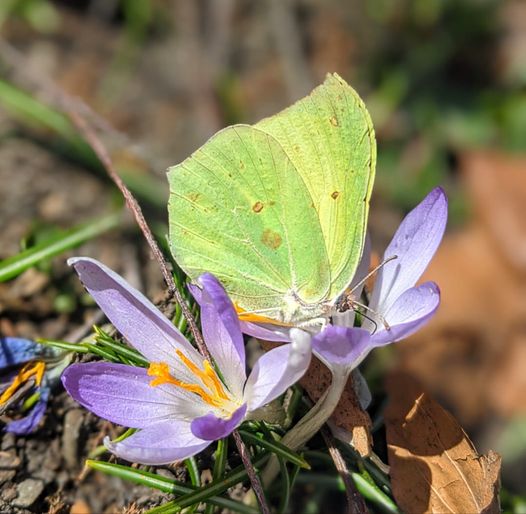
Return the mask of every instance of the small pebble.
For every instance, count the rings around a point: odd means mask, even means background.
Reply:
[[[7,450],[14,448],[16,443],[16,438],[14,434],[12,433],[7,432],[3,434],[2,442],[0,448],[0,449],[4,451]]]
[[[13,500],[16,496],[17,495],[16,488],[12,486],[6,488],[2,490],[1,496],[3,501],[9,502]]]
[[[11,480],[15,477],[17,471],[13,470],[0,470],[0,485]]]
[[[44,489],[44,485],[43,481],[39,480],[31,479],[27,479],[18,484],[17,489],[17,497],[13,500],[13,505],[21,508],[30,507],[38,498]]]
[[[21,463],[21,459],[17,456],[15,452],[0,451],[0,469],[5,469],[10,470],[17,469]]]
[[[80,466],[80,462],[78,454],[79,435],[81,427],[84,421],[84,414],[82,410],[78,409],[72,409],[65,414],[64,424],[62,440],[62,449],[64,458],[69,469],[75,469]]]

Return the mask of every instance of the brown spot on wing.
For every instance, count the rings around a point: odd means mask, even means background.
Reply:
[[[264,245],[271,249],[276,250],[282,244],[282,240],[281,236],[277,233],[269,229],[267,229],[263,232],[261,240]]]
[[[335,200],[337,199],[340,194],[340,192],[336,191],[334,191],[331,195],[331,197]]]

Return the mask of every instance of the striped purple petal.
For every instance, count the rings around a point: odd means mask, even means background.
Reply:
[[[208,407],[195,395],[177,387],[166,384],[154,387],[150,386],[151,377],[147,375],[146,369],[107,362],[96,362],[83,364],[73,364],[63,372],[62,381],[66,390],[76,401],[102,418],[124,426],[135,428],[143,428],[163,420],[179,418],[190,419],[208,412]]]
[[[240,321],[240,325],[242,332],[250,336],[263,340],[274,342],[290,342],[290,327],[284,327],[276,325],[266,324],[259,324],[252,322]]]
[[[390,329],[387,329],[379,322],[377,331],[372,335],[372,344],[375,346],[382,346],[405,338],[413,334],[429,321],[436,312],[440,303],[440,291],[437,285],[433,282],[427,282],[417,287],[411,288],[406,291],[398,298],[385,315],[385,319]]]
[[[203,440],[193,435],[189,421],[171,419],[154,424],[136,433],[120,442],[114,443],[105,438],[104,443],[109,450],[119,457],[128,461],[150,465],[162,465],[183,460],[198,453],[208,446],[212,442]]]
[[[329,325],[312,339],[312,350],[317,357],[332,370],[336,370],[349,372],[358,365],[372,348],[370,333],[364,329]]]
[[[233,305],[220,282],[211,274],[205,273],[198,278],[198,282],[202,289],[197,291],[195,287],[190,288],[194,295],[199,301],[201,309],[201,319],[202,331],[207,347],[221,372],[230,391],[237,397],[241,397],[246,376],[245,365],[245,350],[243,337],[240,329],[238,317]]]
[[[396,259],[385,264],[378,273],[369,306],[374,310],[384,315],[406,289],[413,287],[424,271],[437,250],[443,236],[446,225],[448,204],[444,191],[440,188],[436,188],[428,194],[424,200],[407,215],[400,225],[384,254],[384,259],[397,255]]]
[[[20,419],[6,423],[5,431],[17,434],[18,435],[26,435],[35,431],[44,415],[47,407],[50,391],[46,386],[39,389],[40,397],[38,401],[31,410],[28,415]]]
[[[0,369],[7,367],[25,363],[42,353],[42,346],[28,339],[13,337],[0,337]]]
[[[124,279],[101,263],[93,259],[80,257],[67,260],[69,264],[73,266],[87,290],[120,333],[143,355],[151,362],[166,362],[176,369],[178,376],[185,375],[187,371],[176,358],[176,350],[181,350],[193,361],[197,364],[202,360],[197,352],[169,320],[141,293],[129,285]]]

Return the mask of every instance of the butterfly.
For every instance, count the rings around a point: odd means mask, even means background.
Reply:
[[[353,278],[363,251],[371,192],[375,175],[376,145],[372,122],[363,102],[355,91],[337,74],[329,74],[324,83],[290,107],[253,125],[237,124],[221,130],[183,162],[169,169],[170,198],[168,207],[170,248],[179,266],[193,279],[207,271],[218,277],[234,302],[241,320],[289,326],[299,326],[328,317]]]

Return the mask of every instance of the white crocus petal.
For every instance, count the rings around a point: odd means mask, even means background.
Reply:
[[[259,358],[246,383],[244,396],[250,411],[254,410],[268,403],[279,396],[302,377],[310,364],[311,354],[311,335],[299,329],[290,329],[291,343],[273,349],[267,352]]]

